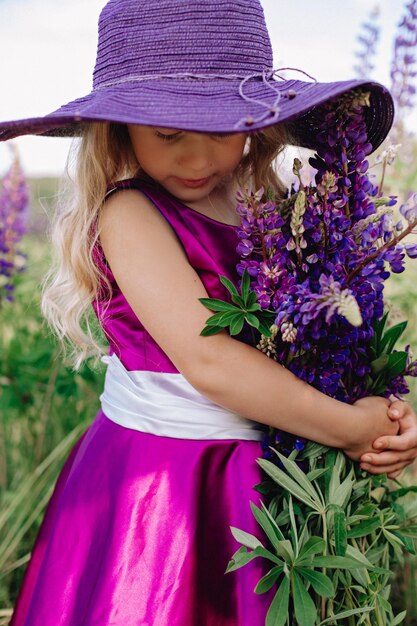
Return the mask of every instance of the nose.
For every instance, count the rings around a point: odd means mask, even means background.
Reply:
[[[189,132],[185,137],[180,148],[180,152],[178,156],[178,164],[185,169],[197,177],[198,174],[202,174],[206,175],[213,164],[213,158],[212,149],[210,143],[210,138],[200,133],[193,133]]]

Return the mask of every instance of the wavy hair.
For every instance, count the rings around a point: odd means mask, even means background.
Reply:
[[[78,369],[84,359],[90,356],[97,356],[103,352],[103,348],[91,322],[91,304],[102,298],[104,293],[111,294],[110,286],[94,259],[94,251],[99,235],[98,227],[101,208],[109,185],[116,181],[137,176],[141,170],[135,158],[126,126],[103,122],[88,124],[84,127],[80,144],[76,148],[76,166],[70,194],[63,193],[56,209],[52,225],[51,236],[53,247],[53,260],[51,268],[43,282],[42,311],[49,325],[58,337],[74,368]],[[275,171],[274,160],[289,141],[288,133],[282,125],[276,125],[250,135],[249,147],[235,172],[237,181],[255,189],[272,187],[280,194],[284,194],[284,187]]]

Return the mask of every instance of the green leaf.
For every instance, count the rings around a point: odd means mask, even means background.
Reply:
[[[284,562],[279,558],[271,552],[265,548],[259,546],[250,552],[249,553],[245,547],[241,547],[233,556],[227,567],[226,573],[233,571],[238,569],[253,559],[257,557],[261,557],[270,561],[276,565],[283,566]]]
[[[312,556],[318,553],[323,553],[325,546],[325,542],[322,538],[315,536],[311,536],[300,550],[298,558],[296,562],[299,564],[308,560]]]
[[[280,539],[283,539],[282,534],[275,522],[270,519],[265,511],[260,509],[254,504],[250,501],[250,506],[253,514],[255,518],[258,523],[262,528],[275,550],[278,546]]]
[[[247,269],[245,269],[242,276],[241,287],[241,294],[246,306],[247,301],[248,299],[250,287],[250,277],[248,272]]]
[[[239,293],[236,287],[227,277],[223,276],[219,276],[220,281],[232,295],[239,295]]]
[[[341,620],[350,617],[354,615],[358,615],[368,613],[375,610],[373,607],[368,607],[364,608],[351,609],[347,610],[334,615],[320,622],[319,626],[324,626],[328,624],[335,624],[335,619],[336,620]],[[336,622],[337,624],[341,622]]]
[[[345,556],[346,552],[347,544],[347,532],[346,519],[345,512],[340,507],[336,507],[334,511],[334,529],[335,551],[337,556]]]
[[[411,554],[416,555],[416,551],[415,547],[414,542],[412,539],[405,535],[401,532],[395,531],[393,531],[393,534],[399,538],[402,542],[406,550]]]
[[[319,596],[326,597],[333,597],[335,594],[335,590],[332,582],[330,578],[324,574],[308,568],[303,567],[298,569],[299,573],[309,582],[310,582],[314,590]]]
[[[307,473],[307,477],[312,483],[315,479],[316,480],[329,471],[329,468],[319,468],[311,471]]]
[[[320,511],[322,507],[318,507],[314,500],[307,494],[303,488],[298,485],[298,483],[291,478],[284,472],[271,462],[264,459],[257,459],[257,462],[266,473],[279,485],[290,492],[290,493],[313,509],[313,510]]]
[[[219,332],[224,330],[224,328],[220,326],[207,326],[201,331],[200,336],[211,336],[218,333]]]
[[[358,538],[363,537],[370,534],[376,530],[376,529],[380,528],[381,522],[379,517],[375,517],[364,521],[355,526],[349,530],[347,536],[350,538]]]
[[[314,567],[322,567],[328,569],[350,569],[363,568],[363,564],[355,559],[347,557],[337,556],[318,556],[314,558],[313,563]]]
[[[230,528],[233,536],[236,540],[244,546],[248,547],[253,549],[257,547],[263,547],[261,541],[255,536],[231,526]]]
[[[404,611],[395,616],[394,618],[391,622],[390,626],[397,626],[405,619],[407,612],[408,611]]]
[[[374,326],[374,330],[375,334],[374,337],[379,341],[382,337],[386,323],[387,320],[389,315],[389,311],[387,311],[380,320],[376,321],[373,326]],[[378,348],[379,350],[379,346],[378,344]]]
[[[388,354],[391,353],[397,341],[403,333],[407,325],[407,321],[404,321],[395,325],[387,330],[384,334],[381,340],[380,346],[380,350]]]
[[[289,474],[304,490],[318,505],[322,505],[322,500],[318,494],[315,488],[307,477],[305,473],[301,470],[295,462],[289,459],[278,452],[277,454],[282,463]]]
[[[387,354],[382,354],[375,359],[371,361],[370,366],[371,366],[372,374],[377,375],[384,371],[389,361],[389,355]]]
[[[239,317],[235,316],[237,317],[230,323],[230,335],[236,335],[240,333],[243,327],[244,323],[244,314],[242,313]]]
[[[248,310],[252,310],[252,307],[255,307],[254,310],[260,310],[260,306],[257,302],[257,296],[255,292],[256,291],[251,291],[248,296],[247,300],[246,301],[246,309]]]
[[[354,546],[348,544],[346,551],[346,557],[351,558],[355,560],[363,566],[371,570],[375,570],[374,566],[360,550]]]
[[[233,295],[232,297],[232,301],[239,309],[244,310],[247,308],[243,299],[240,295]]]
[[[294,569],[293,574],[293,599],[295,616],[299,626],[314,626],[317,615],[317,609],[310,595],[306,590],[299,574]]]
[[[269,571],[265,576],[260,579],[255,588],[254,591],[257,594],[262,594],[270,590],[276,582],[281,574],[283,573],[283,567],[277,566]]]
[[[218,299],[208,298],[199,298],[199,301],[207,308],[213,311],[237,311],[238,309],[237,307],[227,302]]]
[[[394,352],[389,355],[389,362],[387,368],[387,376],[391,378],[399,375],[403,373],[407,365],[408,353],[404,351],[402,352]]]
[[[260,322],[258,318],[254,315],[250,313],[247,313],[245,316],[246,321],[252,326],[256,328],[257,329],[259,329],[260,325]]]
[[[234,312],[228,311],[230,312],[219,312],[215,314],[206,320],[207,326],[219,326],[224,328],[230,325],[233,320],[242,316],[242,312],[235,310]]]
[[[270,325],[266,323],[261,319],[260,318],[259,331],[266,337],[271,337],[272,335],[271,331],[270,330]]]
[[[288,609],[290,593],[290,586],[289,579],[285,576],[282,581],[280,586],[277,591],[271,604],[266,617],[265,626],[283,626],[287,623]]]
[[[251,561],[258,556],[254,551],[248,551],[246,547],[242,546],[232,557],[228,564],[225,574],[236,570],[245,565]]]

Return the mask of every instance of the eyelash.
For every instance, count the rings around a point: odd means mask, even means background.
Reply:
[[[169,135],[166,135],[157,131],[156,132],[156,136],[160,138],[164,141],[172,141],[180,137],[182,133],[177,133]],[[232,136],[231,135],[231,133],[220,133],[218,134],[212,133],[211,136],[214,137],[221,139]]]

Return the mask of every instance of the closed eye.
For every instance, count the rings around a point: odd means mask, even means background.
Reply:
[[[179,137],[183,133],[179,132],[178,132],[170,134],[165,134],[158,131],[155,131],[157,137],[158,137],[165,141],[170,141],[175,139]]]

